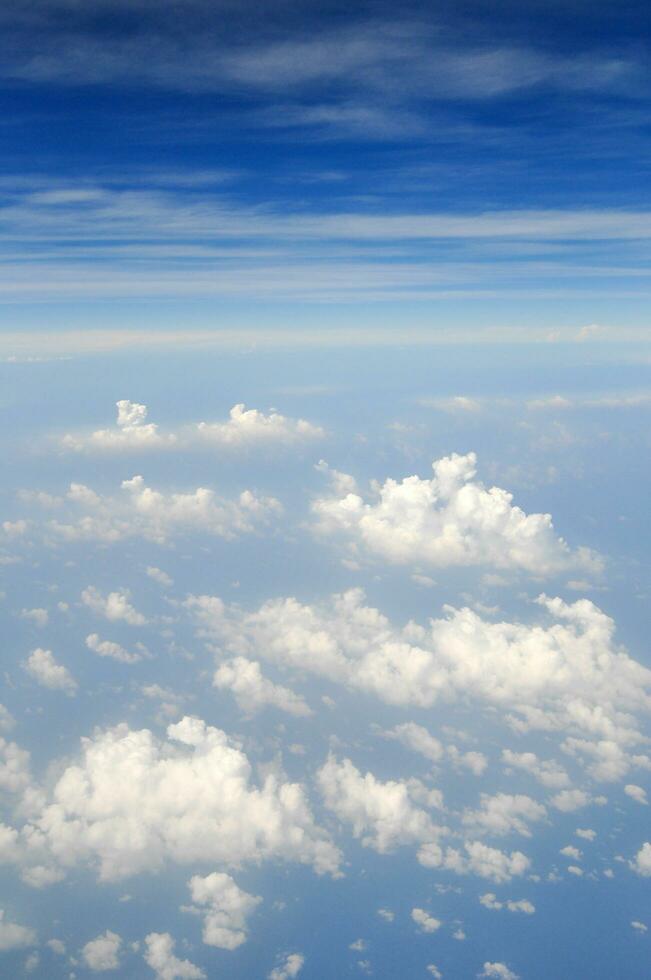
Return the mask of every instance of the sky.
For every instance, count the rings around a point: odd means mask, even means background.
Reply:
[[[651,339],[649,328],[649,8],[643,4],[467,2],[400,5],[199,0],[35,0],[0,8],[0,451],[0,608],[3,661],[0,705],[0,976],[79,980],[103,975],[131,980],[325,980],[343,977],[533,980],[648,976],[651,953],[649,534]]]

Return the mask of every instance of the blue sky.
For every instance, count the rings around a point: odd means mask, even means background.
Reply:
[[[159,980],[362,977],[527,980],[647,976],[651,920],[649,562],[648,502],[651,394],[648,185],[649,12],[645,6],[537,3],[343,4],[36,0],[0,14],[0,401],[5,478],[0,489],[0,611],[4,649],[0,712],[0,975],[75,980],[104,976]]]

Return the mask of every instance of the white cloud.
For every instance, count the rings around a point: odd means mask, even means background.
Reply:
[[[445,753],[444,747],[441,742],[430,734],[424,727],[412,722],[408,722],[398,725],[393,729],[383,733],[385,737],[395,739],[414,751],[422,755],[430,761],[434,763],[441,761]]]
[[[464,810],[461,821],[475,832],[498,836],[502,836],[516,833],[526,837],[532,837],[528,823],[542,821],[546,815],[546,808],[526,795],[513,795],[502,793],[491,796],[482,793],[480,799],[480,808],[476,810]]]
[[[437,980],[443,980],[443,975],[440,971],[435,964],[428,964],[425,969]]]
[[[227,422],[200,422],[197,427],[201,438],[221,447],[245,447],[271,444],[276,445],[288,444],[321,438],[325,435],[324,430],[302,419],[291,419],[275,412],[266,415],[256,409],[246,409],[245,404],[237,404],[231,408]]]
[[[6,920],[4,910],[0,909],[0,952],[5,952],[17,949],[28,947],[36,944],[37,938],[35,931],[32,929]]]
[[[395,918],[395,913],[389,909],[383,908],[377,909],[377,915],[385,921],[388,922],[393,922]]]
[[[624,787],[625,794],[637,802],[644,805],[648,805],[647,795],[645,790],[641,787],[633,784],[629,784]]]
[[[119,644],[115,642],[101,639],[98,634],[94,633],[87,636],[85,642],[88,649],[100,656],[112,659],[125,664],[134,664],[140,661],[144,657],[142,653],[129,652]]]
[[[418,399],[418,404],[426,408],[430,408],[452,414],[476,414],[480,412],[482,407],[481,402],[468,396],[459,395],[446,398],[437,398],[425,397]]]
[[[230,950],[236,949],[247,940],[247,918],[261,901],[260,897],[254,896],[239,888],[233,879],[225,873],[214,872],[206,877],[194,876],[188,882],[193,902],[203,916],[203,942],[208,945]]]
[[[477,976],[487,978],[496,978],[496,980],[519,980],[518,975],[513,972],[503,963],[499,962],[485,962],[483,965],[483,971]]]
[[[145,963],[155,972],[157,980],[204,980],[205,974],[201,969],[193,964],[188,960],[181,960],[174,955],[174,941],[170,933],[150,933],[145,938],[146,950],[144,954]]]
[[[0,731],[10,731],[15,725],[15,720],[11,713],[4,705],[0,704]]]
[[[593,842],[597,835],[595,831],[591,829],[587,828],[578,828],[574,831],[576,835],[581,838]]]
[[[382,782],[369,772],[364,775],[347,758],[340,763],[331,755],[316,775],[327,808],[336,814],[341,821],[351,825],[354,837],[381,853],[387,853],[399,845],[419,844],[436,840],[441,832],[427,813],[413,804],[414,795],[425,800],[429,805],[440,805],[440,793],[428,793],[417,779],[409,782],[395,781]]]
[[[116,403],[117,411],[116,428],[98,430],[87,436],[67,434],[62,441],[63,447],[74,451],[119,452],[129,452],[156,449],[172,448],[176,443],[176,437],[173,433],[162,437],[156,424],[146,423],[147,406],[127,400],[121,400]]]
[[[560,850],[559,853],[566,857],[571,859],[577,861],[582,859],[582,852],[577,848],[571,845],[567,845]]]
[[[146,422],[148,411],[145,405],[121,399],[116,405],[118,411],[115,428],[96,430],[89,434],[67,434],[61,443],[64,448],[78,452],[121,453],[193,448],[209,445],[217,446],[221,449],[288,445],[322,438],[325,434],[323,429],[304,420],[288,418],[274,411],[266,414],[256,409],[247,409],[242,403],[232,406],[227,421],[209,422],[203,421],[178,431],[162,434],[156,424]]]
[[[19,746],[0,737],[0,789],[12,793],[19,793],[25,791],[31,783],[30,766],[30,753]]]
[[[591,802],[591,797],[586,792],[576,789],[564,790],[557,794],[550,801],[551,805],[560,811],[566,813],[573,812],[586,806]]]
[[[423,909],[415,907],[411,912],[411,918],[418,926],[420,930],[426,933],[435,933],[442,925],[441,921],[431,916]]]
[[[46,609],[40,608],[34,608],[32,609],[23,609],[20,614],[21,618],[29,620],[34,623],[37,627],[42,628],[48,625],[49,619],[49,615]]]
[[[240,534],[250,533],[282,512],[281,506],[275,498],[258,496],[249,490],[243,490],[235,500],[221,498],[211,489],[202,487],[186,492],[165,493],[146,486],[142,476],[137,475],[121,483],[121,493],[116,496],[101,496],[82,484],[71,484],[67,496],[68,514],[44,524],[45,530],[55,542],[85,540],[109,544],[138,537],[163,545],[174,535],[200,533],[231,539]]]
[[[253,613],[210,596],[189,596],[184,605],[196,622],[199,635],[224,653],[269,661],[282,669],[306,671],[396,705],[425,707],[460,699],[498,708],[507,722],[518,732],[534,730],[585,735],[583,742],[572,743],[576,752],[592,744],[609,754],[599,760],[595,775],[612,774],[612,751],[604,743],[617,746],[625,759],[628,746],[644,740],[635,716],[651,709],[651,671],[629,657],[616,642],[614,622],[591,602],[583,598],[571,604],[542,596],[536,601],[544,616],[542,623],[491,622],[472,609],[445,607],[445,617],[431,620],[426,627],[412,622],[397,628],[379,611],[365,604],[363,591],[354,589],[318,605],[305,605],[292,598],[270,600]],[[551,762],[541,762],[532,754],[506,754],[509,765],[528,768],[547,786],[564,783],[564,771]],[[553,805],[559,809],[584,805],[589,801],[580,791],[565,789],[554,798]],[[414,728],[402,729],[402,737],[415,741]]]
[[[631,868],[643,877],[651,877],[651,843],[645,842],[636,855],[634,861],[630,863]]]
[[[529,752],[517,753],[505,748],[502,753],[502,760],[507,766],[529,772],[536,780],[549,789],[562,789],[568,787],[570,782],[567,772],[554,760],[540,760],[535,753]]]
[[[37,648],[30,655],[23,665],[27,673],[40,685],[53,690],[60,690],[71,696],[76,693],[78,685],[66,667],[58,663],[50,650]]]
[[[498,910],[505,909],[513,913],[521,913],[532,916],[535,912],[535,906],[529,901],[525,899],[517,900],[512,900],[508,899],[503,902],[498,900],[495,894],[490,892],[483,895],[479,898],[480,903],[489,910]]]
[[[133,626],[140,626],[147,624],[147,619],[129,603],[130,592],[125,589],[112,592],[105,597],[93,586],[88,586],[81,594],[82,602],[94,613],[112,622],[122,621]]]
[[[57,864],[64,868],[81,864],[97,867],[100,880],[112,881],[160,868],[168,862],[196,865],[202,863],[230,867],[271,859],[294,861],[312,865],[317,872],[338,873],[339,851],[315,823],[302,787],[268,773],[258,786],[253,783],[251,766],[240,746],[223,732],[195,718],[187,717],[167,728],[167,739],[156,738],[148,729],[132,730],[125,724],[82,740],[82,755],[77,763],[68,765],[51,790],[52,802],[44,802],[23,828],[17,846],[14,838],[11,845],[24,863]]]
[[[241,711],[251,714],[266,706],[272,706],[295,716],[306,717],[312,713],[305,701],[288,688],[274,683],[263,675],[259,663],[242,657],[237,657],[221,664],[214,675],[213,684],[218,690],[231,690]]]
[[[433,463],[434,477],[430,480],[411,475],[399,483],[390,478],[381,486],[374,486],[374,499],[369,503],[351,487],[343,489],[340,477],[335,483],[333,496],[316,499],[312,508],[317,520],[317,528],[329,534],[340,532],[347,536],[355,552],[361,551],[398,564],[425,564],[436,567],[487,565],[499,568],[522,569],[536,576],[550,575],[575,566],[599,572],[602,560],[585,548],[574,551],[555,533],[550,515],[544,514],[527,515],[512,503],[512,495],[496,487],[488,489],[475,480],[475,453],[441,458]]]
[[[166,572],[155,566],[148,566],[146,570],[147,576],[165,588],[170,588],[173,584],[173,580]]]
[[[305,957],[299,953],[295,952],[286,955],[282,963],[268,974],[267,980],[290,980],[299,974],[305,962]]]
[[[643,923],[637,920],[632,920],[631,925],[633,929],[643,934],[648,931],[648,927]]]
[[[94,972],[100,972],[118,969],[120,964],[119,955],[122,943],[121,936],[107,929],[105,933],[88,942],[82,949],[82,957],[87,967]]]
[[[447,848],[445,852],[436,844],[422,846],[417,857],[422,866],[430,868],[442,868],[461,875],[471,874],[500,883],[508,881],[515,876],[521,876],[530,868],[531,862],[521,851],[514,851],[508,854],[478,841],[468,841],[464,843],[465,854],[454,848]]]

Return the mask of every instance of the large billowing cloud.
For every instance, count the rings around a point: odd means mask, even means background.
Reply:
[[[325,434],[323,429],[303,419],[292,419],[274,411],[267,414],[256,409],[247,409],[244,404],[237,404],[230,409],[228,420],[222,421],[202,421],[174,432],[162,434],[157,424],[146,421],[148,413],[146,405],[126,400],[116,402],[117,416],[115,427],[97,430],[89,434],[69,434],[63,437],[61,444],[63,448],[80,452],[113,453],[132,453],[176,449],[200,448],[212,445],[221,449],[242,449],[250,447],[285,446],[322,438]]]
[[[396,627],[378,610],[365,604],[363,591],[355,589],[316,605],[305,605],[292,598],[271,600],[252,612],[209,596],[191,596],[185,601],[201,635],[220,654],[262,658],[286,670],[308,672],[398,706],[422,708],[467,699],[487,708],[498,707],[515,732],[538,730],[564,737],[563,750],[586,764],[595,779],[619,779],[631,765],[650,766],[647,755],[631,751],[644,741],[637,716],[651,710],[651,673],[616,644],[614,621],[587,599],[568,604],[542,595],[537,601],[543,620],[532,624],[488,621],[470,608],[445,608],[445,616],[423,625],[412,622]],[[506,756],[511,765],[533,769],[543,784],[563,786],[562,770],[557,764],[538,766],[535,759]],[[414,731],[400,733],[413,741]],[[437,748],[429,743],[426,751],[436,753]]]
[[[83,864],[96,867],[101,880],[111,881],[159,869],[167,863],[235,867],[243,863],[279,859],[309,864],[319,873],[337,873],[340,853],[315,822],[302,787],[268,774],[258,787],[253,781],[251,765],[239,745],[222,732],[195,718],[187,717],[168,728],[168,739],[158,739],[147,729],[134,731],[124,725],[83,740],[81,759],[64,770],[49,795],[15,837],[8,831],[8,843],[13,843],[13,859],[25,866],[68,868]],[[195,883],[197,893],[207,897],[209,885]]]
[[[476,479],[476,455],[471,453],[463,456],[455,454],[432,463],[434,475],[430,480],[411,475],[400,482],[388,478],[383,485],[373,485],[371,499],[366,501],[350,476],[333,472],[333,494],[314,501],[312,506],[317,528],[329,534],[340,533],[355,555],[375,557],[394,563],[438,567],[461,566],[491,566],[496,568],[523,570],[536,576],[551,575],[576,566],[598,572],[602,561],[585,547],[573,551],[555,532],[550,514],[527,514],[513,503],[513,495],[497,487],[487,488]]]

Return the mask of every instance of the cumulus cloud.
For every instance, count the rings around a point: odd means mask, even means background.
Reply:
[[[146,570],[147,576],[165,588],[170,588],[173,584],[173,580],[166,572],[155,566],[148,566]]]
[[[519,976],[512,971],[502,962],[484,962],[482,972],[478,974],[478,977],[487,978],[496,978],[496,980],[519,980]]]
[[[636,855],[634,861],[629,864],[633,870],[643,877],[651,877],[651,843],[645,842]]]
[[[94,586],[89,586],[82,592],[81,597],[83,604],[96,614],[112,622],[122,621],[133,626],[141,626],[147,624],[147,619],[133,607],[129,601],[130,597],[130,591],[125,589],[112,592],[105,597]],[[89,648],[95,650],[94,645]],[[110,655],[106,653],[101,655]]]
[[[134,664],[140,661],[143,657],[143,653],[129,652],[119,644],[108,640],[102,640],[97,633],[88,634],[85,641],[87,648],[101,657],[112,659],[125,664]],[[136,645],[144,650],[141,644]]]
[[[273,497],[261,497],[249,490],[242,491],[236,499],[231,500],[218,496],[213,489],[202,487],[190,491],[166,493],[147,486],[141,475],[122,481],[120,494],[101,496],[83,484],[71,484],[66,497],[68,513],[45,524],[45,532],[55,543],[63,541],[92,541],[110,544],[138,537],[163,545],[176,535],[199,533],[229,539],[254,530],[280,514],[282,510],[280,503]]]
[[[182,960],[176,957],[173,952],[175,943],[170,933],[150,933],[145,938],[146,950],[144,954],[145,963],[155,972],[157,980],[205,980],[205,972],[188,960]]]
[[[585,598],[571,604],[542,596],[536,601],[543,620],[531,624],[489,621],[472,609],[444,607],[445,615],[422,626],[413,622],[396,627],[380,611],[367,605],[362,590],[354,589],[316,605],[305,605],[293,598],[273,599],[251,612],[213,596],[189,596],[185,604],[201,636],[213,647],[226,654],[269,661],[281,669],[305,671],[376,697],[391,705],[423,707],[463,699],[500,710],[508,724],[518,732],[537,730],[576,738],[562,747],[586,758],[585,746],[593,744],[607,757],[588,761],[595,776],[609,775],[613,772],[611,746],[619,747],[618,766],[622,759],[642,764],[645,757],[630,755],[630,747],[644,740],[637,717],[651,710],[651,671],[632,659],[615,641],[615,622]],[[504,758],[510,765],[530,769],[544,785],[555,788],[565,782],[563,770],[552,763],[539,762],[533,755],[511,753]],[[552,803],[559,809],[586,805],[580,790],[562,789]],[[401,730],[400,738],[424,745],[422,734],[409,727]],[[437,754],[437,747],[428,741],[428,752]]]
[[[370,772],[363,775],[348,758],[339,762],[331,755],[316,776],[327,808],[336,814],[341,821],[351,826],[354,837],[381,853],[386,853],[401,845],[422,843],[436,840],[441,832],[424,810],[414,805],[414,796],[423,799],[430,806],[441,806],[440,794],[435,791],[428,793],[419,781],[380,781]]]
[[[641,787],[633,784],[627,784],[624,788],[625,794],[637,802],[644,805],[648,805],[647,795],[645,790]]]
[[[485,908],[492,910],[500,910],[505,909],[513,913],[522,913],[527,915],[531,915],[535,913],[535,907],[532,903],[525,899],[519,900],[512,900],[508,899],[503,902],[498,900],[496,894],[488,892],[478,898],[480,902]]]
[[[103,972],[118,969],[120,964],[119,955],[122,943],[121,936],[107,929],[105,933],[88,942],[82,949],[82,957],[86,966],[94,972]]]
[[[31,783],[30,764],[30,753],[15,743],[0,737],[0,789],[12,793],[20,793],[25,791]]]
[[[0,952],[6,952],[31,946],[36,944],[37,938],[35,931],[33,929],[11,922],[6,919],[4,910],[0,909]]]
[[[277,445],[288,444],[321,438],[325,435],[324,430],[302,419],[291,419],[275,412],[265,414],[256,409],[246,409],[245,404],[237,404],[230,409],[228,422],[200,422],[197,427],[200,437],[220,447],[243,447],[272,444]]]
[[[247,918],[261,901],[260,897],[254,896],[239,888],[235,882],[227,873],[214,872],[205,877],[193,876],[188,883],[194,905],[191,910],[200,912],[203,916],[203,942],[208,945],[230,950],[235,949],[244,943],[247,937]]]
[[[423,909],[416,907],[411,910],[411,917],[422,932],[431,934],[438,930],[441,926],[441,921],[431,916]]]
[[[560,790],[569,786],[570,781],[567,773],[555,760],[540,760],[534,752],[517,753],[505,748],[502,753],[502,760],[508,767],[528,772],[540,783],[547,788]]]
[[[292,419],[273,411],[267,414],[256,409],[247,409],[244,404],[237,404],[230,409],[228,420],[222,421],[203,421],[176,431],[162,434],[157,424],[147,422],[148,406],[128,400],[121,400],[116,403],[117,417],[115,427],[95,431],[89,434],[79,433],[66,434],[61,442],[63,448],[78,452],[121,453],[196,448],[206,445],[213,445],[221,449],[289,445],[322,438],[325,434],[323,429],[303,419]]]
[[[306,717],[312,713],[305,701],[288,688],[274,683],[263,676],[259,662],[240,657],[236,657],[221,664],[214,675],[213,685],[220,690],[231,690],[240,709],[249,715],[266,706],[272,706],[295,716]]]
[[[282,962],[269,973],[267,980],[290,980],[295,977],[300,973],[305,962],[305,957],[297,952],[287,954],[283,959]]]
[[[525,795],[514,795],[499,793],[493,796],[481,793],[481,804],[479,810],[465,810],[462,819],[464,825],[471,827],[473,831],[494,836],[503,836],[515,833],[531,838],[529,823],[544,820],[547,811],[544,806]]]
[[[83,451],[108,452],[129,452],[173,447],[177,442],[175,434],[161,435],[156,424],[146,422],[147,406],[127,400],[120,400],[116,403],[117,411],[116,427],[109,429],[101,429],[86,435],[67,434],[62,441],[62,446],[67,449],[79,452]]]
[[[464,853],[455,848],[448,848],[444,851],[437,845],[424,845],[418,855],[419,862],[424,866],[430,868],[441,868],[461,875],[472,874],[499,884],[509,881],[512,877],[524,875],[532,865],[528,857],[519,851],[514,851],[509,854],[487,845],[480,841],[466,841],[464,845]]]
[[[496,487],[488,489],[476,479],[476,455],[442,457],[433,463],[434,476],[430,480],[411,475],[399,482],[389,478],[383,485],[374,485],[372,500],[367,502],[351,483],[342,483],[341,474],[336,475],[332,496],[317,499],[312,506],[317,528],[329,534],[338,532],[346,536],[354,551],[398,564],[416,564],[437,567],[486,565],[504,569],[521,569],[536,576],[551,575],[575,566],[599,572],[602,562],[597,556],[584,547],[572,551],[563,539],[558,537],[549,514],[526,514],[512,503],[513,495]]]
[[[40,685],[53,690],[59,690],[71,696],[75,695],[78,687],[77,683],[64,665],[58,663],[50,650],[38,648],[32,652],[23,665],[26,672]]]
[[[81,864],[97,868],[100,880],[113,881],[160,868],[168,862],[196,865],[200,863],[236,867],[243,863],[277,859],[311,864],[318,873],[337,873],[340,853],[315,822],[302,787],[268,773],[259,786],[253,783],[251,765],[237,742],[197,718],[186,717],[167,728],[167,739],[156,738],[149,729],[132,730],[125,724],[82,740],[82,755],[78,762],[64,769],[51,791],[51,801],[45,800],[16,837],[14,831],[9,832],[12,848],[23,863],[59,866],[64,869]]]

